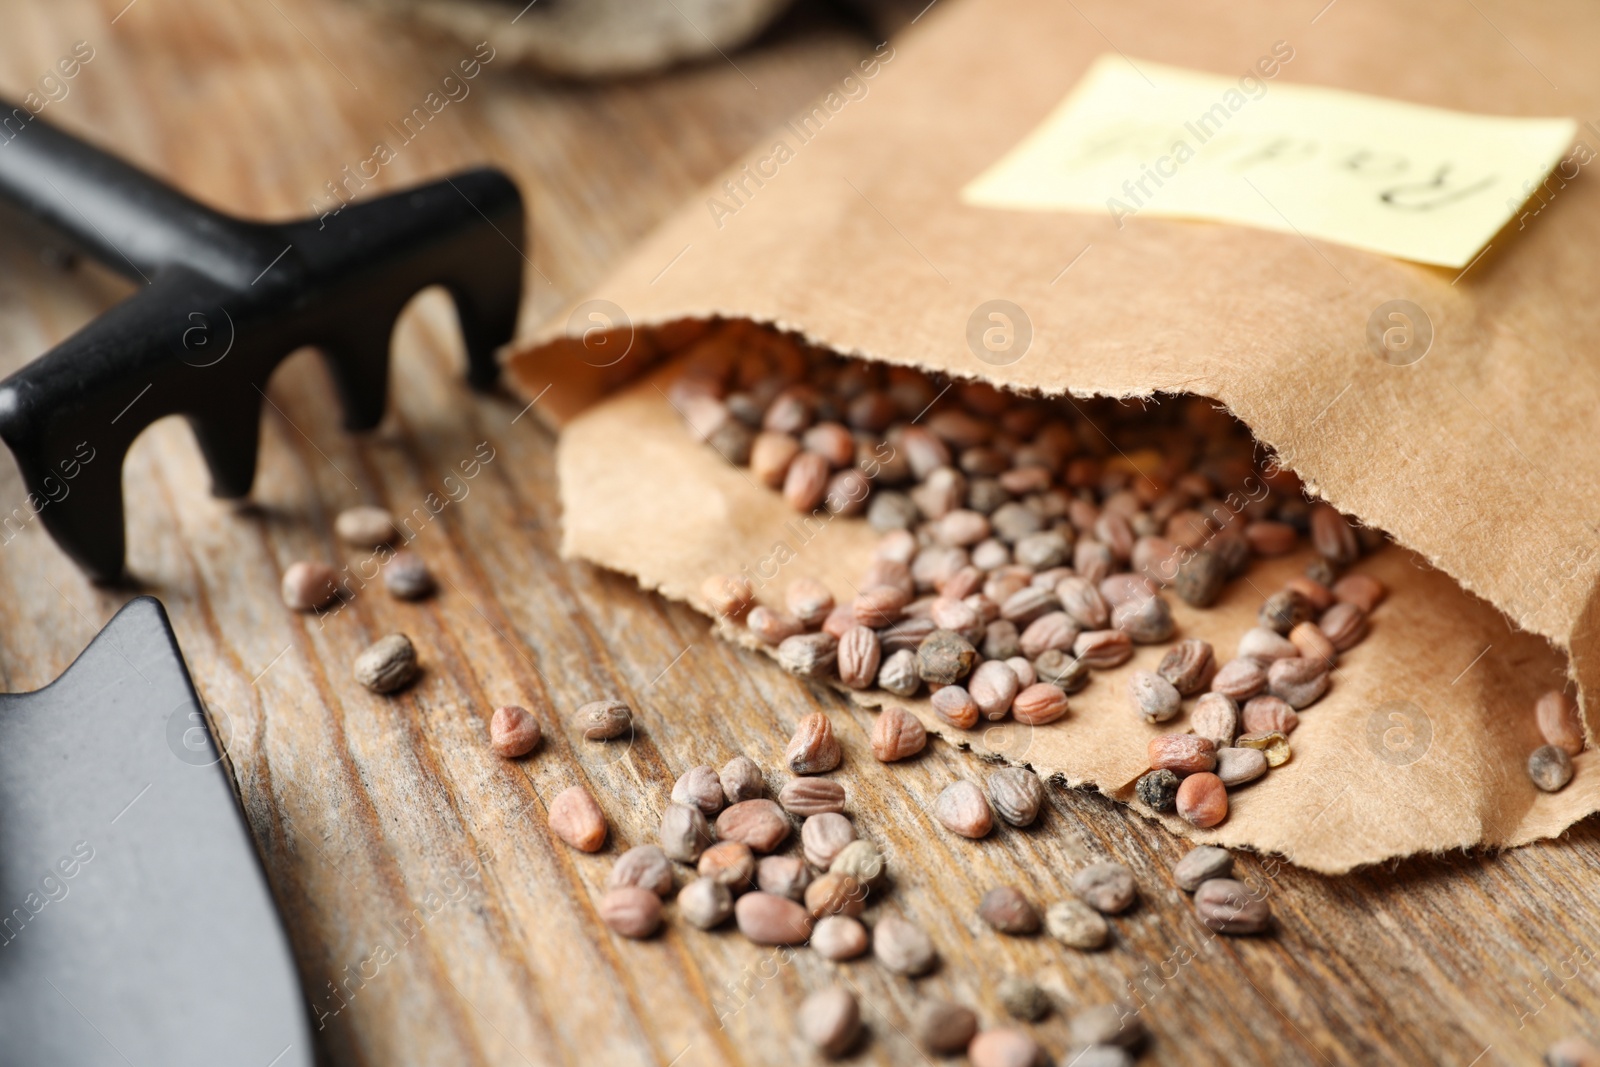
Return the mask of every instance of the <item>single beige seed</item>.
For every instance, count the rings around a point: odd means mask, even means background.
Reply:
[[[1137,887],[1131,870],[1123,864],[1112,862],[1100,862],[1089,866],[1079,871],[1073,876],[1072,885],[1074,892],[1088,904],[1103,914],[1118,914],[1131,906],[1137,894]]]
[[[415,679],[419,671],[415,649],[408,637],[403,634],[390,634],[371,645],[356,658],[353,671],[356,681],[373,692],[385,694],[403,689]]]
[[[1544,1054],[1542,1062],[1547,1067],[1600,1067],[1600,1048],[1580,1037],[1566,1037],[1551,1045]]]
[[[654,891],[636,886],[621,886],[607,891],[599,902],[598,911],[602,921],[617,933],[633,939],[647,938],[656,932],[660,922],[661,899]]]
[[[722,839],[742,842],[754,851],[765,853],[774,851],[791,833],[791,823],[783,810],[772,800],[762,798],[736,803],[725,809],[718,817],[716,823],[717,836]]]
[[[335,519],[334,528],[339,540],[358,547],[374,549],[391,543],[397,534],[392,514],[385,508],[373,506],[358,506],[341,511]]]
[[[798,1015],[798,1030],[807,1041],[828,1057],[837,1058],[846,1053],[857,1040],[860,1030],[860,1015],[857,1000],[851,992],[838,985],[811,994],[801,1004]]]
[[[633,720],[631,708],[623,701],[606,699],[589,702],[579,707],[575,713],[574,720],[584,738],[590,740],[608,740],[631,732]]]
[[[837,661],[837,639],[828,632],[800,634],[786,638],[778,644],[776,655],[780,666],[799,677],[823,681],[834,673]]]
[[[1002,886],[988,891],[980,900],[977,911],[979,918],[998,931],[1016,936],[1031,935],[1039,930],[1041,921],[1038,911],[1022,892],[1014,887]]]
[[[835,857],[829,867],[829,871],[851,875],[859,884],[871,886],[877,884],[883,876],[885,869],[885,859],[875,845],[865,840],[855,840],[846,845]]]
[[[606,820],[598,804],[581,785],[568,787],[554,798],[549,808],[548,823],[553,832],[568,845],[584,852],[596,852],[603,846],[607,832]]]
[[[1268,679],[1268,670],[1263,664],[1254,658],[1241,657],[1230,661],[1219,668],[1211,683],[1211,690],[1237,702],[1246,700],[1261,692],[1266,686]]]
[[[1583,750],[1585,739],[1577,702],[1572,697],[1560,690],[1551,690],[1542,695],[1536,704],[1535,715],[1539,731],[1547,743],[1561,749],[1570,756],[1574,756]]]
[[[286,606],[296,611],[309,612],[318,610],[330,604],[337,596],[337,576],[333,568],[323,563],[311,561],[298,561],[291,564],[283,574],[280,587],[281,598]]]
[[[1155,672],[1172,685],[1180,696],[1192,696],[1204,690],[1217,668],[1212,646],[1203,640],[1191,638],[1179,642],[1167,651]]]
[[[1010,711],[1013,700],[1021,687],[1016,672],[1004,662],[991,659],[979,665],[971,674],[966,688],[982,716],[991,720],[1001,719]]]
[[[750,460],[750,468],[755,478],[769,488],[778,489],[783,485],[790,464],[801,451],[800,441],[788,434],[768,431],[759,433],[752,444]]]
[[[1234,701],[1221,693],[1211,692],[1200,697],[1190,714],[1190,727],[1194,734],[1211,740],[1215,748],[1220,749],[1231,746],[1239,728],[1239,711]]]
[[[668,805],[662,817],[659,833],[661,847],[668,857],[679,862],[690,863],[696,862],[704,850],[713,840],[711,828],[702,812],[696,807],[676,803]]]
[[[992,829],[992,814],[989,804],[982,791],[976,784],[966,780],[960,780],[950,784],[939,795],[935,804],[934,813],[939,822],[951,831],[961,836],[974,839],[985,837]]]
[[[733,617],[741,614],[753,604],[753,592],[749,582],[742,577],[727,575],[712,575],[705,579],[701,587],[701,595],[713,613],[723,617]]]
[[[678,894],[677,901],[679,914],[692,925],[700,929],[710,929],[727,920],[733,913],[733,897],[728,887],[708,878],[696,878],[688,883]]]
[[[1264,896],[1258,895],[1242,882],[1227,878],[1216,878],[1204,882],[1196,889],[1194,901],[1196,912],[1207,927],[1216,932],[1233,935],[1259,933],[1266,929],[1270,921],[1270,912]]]
[[[1129,701],[1135,713],[1147,723],[1156,724],[1168,721],[1175,717],[1180,709],[1181,697],[1177,688],[1169,681],[1157,673],[1145,670],[1137,670],[1128,678],[1128,691]]]
[[[829,871],[814,879],[806,888],[803,895],[804,904],[809,914],[815,919],[833,915],[859,916],[865,907],[868,890],[851,876],[843,873]]]
[[[1225,786],[1241,785],[1259,778],[1266,774],[1269,767],[1265,754],[1257,749],[1238,747],[1222,747],[1216,751],[1216,764],[1213,772]]]
[[[1537,749],[1529,756],[1527,766],[1529,777],[1540,790],[1547,792],[1557,792],[1569,783],[1574,772],[1570,756],[1562,749],[1554,745],[1544,745]]]
[[[647,889],[663,897],[671,893],[674,886],[674,873],[672,864],[662,849],[657,845],[643,844],[629,849],[620,856],[607,879],[607,889],[631,886]]]
[[[797,723],[795,731],[785,751],[786,762],[795,773],[804,775],[825,773],[836,768],[842,759],[842,749],[834,733],[830,720],[822,712],[814,712],[805,716]]]
[[[746,756],[737,756],[724,765],[719,774],[725,798],[729,804],[760,798],[764,790],[764,777],[758,765]]]
[[[1269,695],[1259,695],[1246,702],[1241,712],[1241,728],[1246,733],[1280,732],[1287,735],[1298,726],[1298,714],[1288,703],[1277,697]]]
[[[1239,659],[1252,659],[1264,665],[1278,659],[1295,657],[1299,655],[1299,649],[1284,636],[1267,627],[1256,627],[1246,632],[1240,640],[1237,654]]]
[[[670,797],[674,803],[690,805],[699,809],[708,818],[717,814],[724,805],[723,784],[715,769],[706,765],[691,768],[679,777],[674,784]]]
[[[881,664],[877,681],[877,686],[899,697],[911,697],[921,688],[921,679],[917,670],[916,652],[911,649],[901,648],[889,654]],[[884,636],[880,635],[880,645]]]
[[[995,811],[1009,825],[1023,827],[1031,825],[1036,819],[1045,798],[1043,784],[1038,775],[1023,767],[1007,767],[991,772],[986,781],[989,800]]]
[[[810,869],[801,857],[789,856],[765,856],[758,861],[756,877],[758,887],[761,891],[799,901],[803,899],[804,890],[811,880]]]
[[[967,1055],[972,1067],[1036,1067],[1044,1054],[1035,1039],[1020,1030],[1001,1028],[988,1030],[977,1034],[969,1044]]]
[[[801,827],[802,849],[809,863],[820,870],[829,871],[841,851],[856,839],[856,831],[848,818],[839,813],[824,813],[806,818]]]
[[[1173,868],[1174,879],[1179,888],[1187,892],[1194,892],[1205,882],[1213,879],[1226,878],[1231,875],[1234,861],[1231,853],[1222,848],[1202,845],[1192,849]]]
[[[1186,777],[1179,787],[1176,799],[1176,810],[1179,815],[1194,826],[1204,829],[1216,826],[1227,817],[1228,803],[1226,786],[1218,775],[1208,772],[1199,772]]]
[[[491,719],[490,726],[491,747],[496,754],[505,758],[516,758],[527,754],[537,747],[542,737],[542,728],[537,718],[520,706],[508,705],[497,709]]]
[[[803,817],[827,813],[838,813],[844,810],[845,788],[832,780],[816,778],[796,778],[785,784],[779,793],[778,802],[789,813]]]
[[[1317,624],[1337,651],[1346,651],[1358,644],[1367,635],[1368,625],[1365,614],[1360,607],[1351,603],[1341,602],[1335,604],[1321,615]]]
[[[881,964],[894,973],[914,977],[927,973],[935,964],[937,956],[930,938],[919,926],[897,916],[884,916],[875,926],[872,937],[874,954]]]
[[[909,758],[921,752],[926,747],[926,730],[918,719],[905,708],[895,705],[887,705],[880,713],[874,725],[871,737],[871,746],[874,756],[882,762],[893,762]]]
[[[736,901],[734,912],[739,930],[748,939],[758,944],[775,945],[791,945],[803,943],[811,936],[811,919],[802,905],[786,898],[758,891],[745,894]]]
[[[834,597],[824,584],[814,579],[800,578],[791,583],[786,590],[785,601],[788,612],[803,625],[809,628],[819,627],[836,605]]]
[[[936,999],[922,1002],[916,1009],[912,1023],[913,1034],[918,1045],[933,1055],[948,1056],[965,1051],[977,1031],[978,1019],[976,1013],[963,1005]]]
[[[875,684],[881,660],[881,650],[878,635],[869,627],[858,625],[846,632],[839,642],[837,652],[837,667],[840,681],[849,688],[860,690],[870,688]]]
[[[400,550],[383,566],[382,574],[385,587],[390,595],[400,600],[416,600],[427,596],[435,590],[435,581],[430,569],[421,556],[408,550]]]
[[[806,628],[799,620],[762,605],[757,605],[750,610],[746,618],[746,627],[759,642],[770,647],[776,647],[789,638],[803,634]]]
[[[749,847],[740,841],[727,840],[718,842],[705,849],[697,863],[697,874],[727,886],[736,895],[755,886],[755,858]]]
[[[1045,927],[1052,937],[1070,947],[1086,951],[1098,950],[1107,944],[1110,936],[1110,927],[1103,915],[1081,900],[1074,897],[1051,904],[1045,912]]]
[[[835,961],[842,961],[857,958],[866,952],[869,946],[869,939],[866,929],[858,920],[847,915],[827,915],[817,921],[810,940],[810,946],[825,958]]]

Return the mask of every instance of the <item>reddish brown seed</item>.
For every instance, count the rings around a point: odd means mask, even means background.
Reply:
[[[1310,603],[1314,611],[1320,613],[1333,605],[1334,599],[1332,591],[1321,582],[1307,575],[1294,575],[1285,580],[1284,587],[1301,595]]]
[[[1363,640],[1368,631],[1365,612],[1354,603],[1338,602],[1321,615],[1317,624],[1337,651],[1347,651]]]
[[[978,1020],[975,1012],[965,1006],[943,1000],[927,1000],[918,1006],[913,1022],[913,1031],[917,1042],[927,1051],[936,1055],[949,1056],[966,1050],[977,1031]]]
[[[1298,726],[1298,714],[1288,703],[1275,696],[1263,694],[1252,698],[1245,703],[1241,712],[1241,729],[1247,734],[1277,732],[1288,735]]]
[[[846,632],[839,642],[837,663],[840,680],[846,686],[857,690],[871,688],[876,681],[881,655],[879,639],[875,631],[867,626],[858,625]]]
[[[742,842],[755,851],[764,853],[774,851],[791,833],[791,823],[781,807],[772,800],[762,798],[735,803],[724,810],[718,817],[716,823],[717,834],[722,839]]]
[[[746,626],[757,640],[768,646],[776,646],[786,639],[804,632],[805,628],[799,620],[762,605],[757,605],[750,610],[746,620]]]
[[[1290,632],[1289,639],[1298,649],[1301,657],[1330,666],[1337,659],[1337,652],[1333,643],[1317,624],[1309,621],[1297,624]]]
[[[964,633],[974,629],[982,624],[975,610],[963,600],[948,596],[941,595],[935,599],[929,607],[928,616],[938,628]]]
[[[1244,530],[1244,536],[1252,551],[1257,555],[1265,557],[1273,557],[1285,554],[1293,550],[1298,539],[1298,534],[1294,527],[1274,520],[1249,523]]]
[[[738,928],[745,937],[758,944],[775,945],[790,945],[804,943],[811,934],[811,919],[803,905],[786,898],[758,891],[745,894],[736,901],[734,911]]]
[[[333,568],[323,563],[312,561],[298,561],[291,564],[281,577],[280,592],[283,603],[292,610],[304,612],[316,611],[330,604],[337,596],[337,576]]]
[[[1600,1048],[1581,1037],[1569,1036],[1554,1043],[1545,1052],[1541,1062],[1547,1067],[1600,1067]]]
[[[1073,653],[1076,658],[1096,670],[1115,668],[1128,661],[1133,656],[1133,645],[1131,637],[1127,633],[1117,630],[1087,631],[1079,635],[1074,644]]]
[[[875,628],[889,626],[904,617],[906,607],[910,600],[910,594],[902,588],[888,585],[879,585],[866,588],[859,594],[851,606],[852,620],[861,625]]]
[[[835,468],[849,466],[855,459],[855,441],[848,428],[837,422],[824,422],[815,424],[803,432],[801,439],[803,447],[808,451],[821,455]]]
[[[1003,933],[1019,936],[1037,933],[1041,924],[1039,912],[1020,890],[1008,885],[989,890],[981,899],[977,910],[979,918],[992,927]]]
[[[737,616],[746,610],[753,602],[753,593],[748,581],[741,577],[728,575],[711,575],[702,582],[701,595],[712,612],[723,617]]]
[[[1066,715],[1068,710],[1068,699],[1066,693],[1059,686],[1045,682],[1038,682],[1019,692],[1012,703],[1012,714],[1018,722],[1031,726],[1044,725],[1058,720]]]
[[[1286,637],[1266,627],[1256,627],[1247,631],[1240,639],[1237,655],[1239,659],[1251,659],[1263,664],[1267,664],[1274,660],[1299,655],[1298,649]]]
[[[813,712],[800,719],[785,751],[785,760],[794,773],[803,775],[825,773],[836,768],[842,760],[842,749],[835,735],[830,721],[823,712]]]
[[[712,845],[702,853],[697,864],[697,873],[729,888],[731,892],[737,894],[753,887],[755,875],[755,858],[749,846],[738,840],[725,840]]]
[[[809,1043],[826,1057],[837,1058],[844,1055],[855,1044],[861,1030],[859,1005],[854,994],[839,985],[811,993],[801,1004],[798,1014],[797,1028]]]
[[[857,958],[868,950],[869,940],[866,930],[858,920],[847,915],[827,915],[816,922],[809,945],[827,960],[840,961]]]
[[[1268,682],[1268,671],[1260,662],[1252,658],[1241,657],[1230,661],[1219,668],[1211,683],[1211,689],[1236,701],[1243,701],[1261,692]]]
[[[958,729],[971,729],[977,724],[981,709],[966,689],[958,685],[946,685],[933,693],[930,701],[933,711],[941,720]]]
[[[1366,574],[1348,574],[1334,582],[1332,590],[1337,601],[1356,605],[1369,615],[1384,600],[1387,591],[1382,582]]]
[[[1217,825],[1225,819],[1228,811],[1227,790],[1221,779],[1213,773],[1202,771],[1190,775],[1180,784],[1176,800],[1176,812],[1187,821],[1199,828],[1209,828]]]
[[[435,581],[432,573],[422,556],[408,550],[399,550],[383,566],[382,572],[385,588],[392,596],[402,600],[418,600],[431,594],[435,588]]]
[[[806,627],[819,627],[836,605],[834,597],[824,584],[814,579],[800,578],[791,583],[786,590],[785,602],[788,613]]]
[[[990,832],[993,822],[991,808],[981,789],[971,781],[962,780],[949,784],[940,794],[935,803],[934,813],[939,822],[951,831],[961,836],[975,839],[984,837]]]
[[[801,452],[792,459],[785,476],[782,491],[785,500],[794,511],[808,512],[818,508],[826,495],[831,471],[827,460],[813,452]]]
[[[804,892],[804,905],[812,918],[817,919],[833,915],[859,916],[864,909],[868,890],[853,877],[841,872],[828,872],[819,876],[808,885]]]
[[[972,1067],[1036,1067],[1044,1054],[1035,1039],[1021,1030],[1006,1028],[985,1030],[973,1037],[968,1047],[967,1054]]]
[[[1201,883],[1195,892],[1194,903],[1196,911],[1206,926],[1213,931],[1231,935],[1257,933],[1266,929],[1270,922],[1270,912],[1264,896],[1254,892],[1244,883],[1228,878],[1217,878]]]
[[[794,856],[764,856],[757,864],[757,884],[761,891],[795,900],[802,899],[805,888],[811,880],[810,869],[802,858]]]
[[[750,468],[754,477],[769,488],[777,489],[784,485],[786,476],[791,463],[801,451],[800,441],[788,434],[772,432],[762,432],[756,436],[751,449]]]
[[[608,890],[599,902],[598,912],[602,920],[614,931],[626,937],[640,939],[651,937],[659,927],[661,911],[661,899],[654,891],[637,886],[624,885]]]
[[[1182,775],[1211,771],[1215,763],[1215,745],[1210,739],[1190,734],[1166,734],[1150,738],[1147,747],[1150,768],[1157,770],[1166,769]]]
[[[845,788],[833,780],[803,776],[787,782],[779,792],[778,802],[787,812],[804,817],[829,812],[843,812],[845,800]]]
[[[847,604],[835,607],[824,620],[821,627],[821,633],[831,637],[836,641],[851,629],[858,624],[852,605]]]
[[[1019,639],[1020,650],[1025,657],[1033,659],[1049,650],[1071,651],[1081,631],[1081,626],[1064,611],[1051,611],[1032,621],[1021,633]]]
[[[854,468],[846,468],[833,474],[825,487],[824,502],[827,509],[836,514],[848,516],[858,515],[866,510],[872,487],[865,474]]]
[[[985,719],[995,720],[1003,718],[1009,711],[1020,686],[1016,672],[1004,662],[991,659],[981,664],[973,671],[968,680],[967,689]]]
[[[1570,756],[1575,756],[1583,750],[1585,739],[1577,702],[1572,697],[1560,690],[1551,690],[1542,695],[1536,703],[1535,715],[1539,731],[1546,742],[1565,751]]]
[[[1211,692],[1200,697],[1190,714],[1190,727],[1194,734],[1212,741],[1215,748],[1223,748],[1231,745],[1239,730],[1240,716],[1238,707],[1234,701],[1221,693]]]
[[[596,852],[603,846],[607,832],[607,826],[603,812],[588,792],[582,786],[572,786],[557,795],[551,803],[547,822],[554,833],[567,844],[584,852]]]
[[[1191,696],[1203,691],[1215,673],[1216,663],[1212,646],[1204,640],[1191,638],[1180,641],[1165,654],[1155,672],[1172,685],[1181,696]]]
[[[491,719],[490,728],[491,747],[496,754],[505,758],[516,758],[531,752],[541,741],[542,729],[537,718],[520,706],[509,705],[498,708]]]
[[[1073,890],[1082,899],[1102,914],[1117,914],[1129,909],[1137,894],[1137,886],[1131,870],[1123,864],[1114,862],[1098,862],[1077,872],[1072,879]]]
[[[1317,552],[1336,565],[1347,565],[1356,561],[1361,552],[1355,529],[1350,524],[1336,509],[1325,503],[1318,503],[1312,507],[1309,515],[1312,540]]]
[[[887,705],[880,714],[874,725],[871,740],[872,751],[877,759],[884,762],[893,762],[911,757],[921,752],[926,745],[926,731],[922,724],[911,712],[897,705]]]

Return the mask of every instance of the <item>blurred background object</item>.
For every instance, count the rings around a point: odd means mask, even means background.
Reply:
[[[793,4],[794,0],[472,0],[364,0],[370,5],[393,12],[413,23],[473,44],[494,35],[494,44],[510,58],[551,76],[578,79],[601,79],[646,74],[683,63],[723,56],[753,41]],[[925,0],[837,0],[817,5],[842,9],[884,38],[933,5]]]

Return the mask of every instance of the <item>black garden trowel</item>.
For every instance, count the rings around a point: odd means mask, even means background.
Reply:
[[[304,1067],[314,1062],[308,1013],[288,943],[245,822],[163,607],[152,597],[139,597],[126,604],[59,679],[39,691],[0,698],[0,1065],[114,1065]]]

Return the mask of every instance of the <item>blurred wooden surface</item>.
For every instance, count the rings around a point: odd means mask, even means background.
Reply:
[[[511,396],[477,397],[464,388],[449,303],[435,293],[416,301],[397,337],[392,414],[375,434],[343,434],[323,367],[301,353],[273,379],[254,503],[242,508],[211,500],[199,455],[184,425],[159,423],[134,446],[127,467],[132,572],[168,606],[202,695],[216,720],[294,944],[323,1053],[331,1064],[784,1064],[810,1061],[792,1018],[805,992],[839,979],[859,991],[869,1032],[859,1062],[925,1063],[903,1032],[919,996],[955,996],[999,1023],[994,983],[1011,971],[1035,974],[1065,1008],[1137,995],[1154,1036],[1144,1062],[1525,1064],[1567,1032],[1596,1035],[1599,837],[1592,821],[1559,840],[1499,856],[1447,856],[1330,880],[1245,856],[1242,876],[1267,890],[1280,928],[1270,939],[1210,939],[1167,874],[1183,847],[1100,797],[1055,790],[1038,827],[967,843],[931,828],[925,812],[946,782],[985,768],[940,744],[909,765],[881,767],[866,748],[871,716],[710,638],[704,620],[608,574],[560,561],[552,440]],[[45,117],[101,142],[225,209],[277,218],[326,208],[326,183],[363,158],[465,54],[344,3],[66,0],[0,11],[0,94],[17,99],[82,39],[96,54]],[[370,183],[379,192],[483,160],[506,166],[522,184],[535,225],[525,330],[588,289],[650,226],[803,101],[825,90],[876,42],[830,11],[794,15],[749,51],[660,78],[598,87],[538,84],[492,61],[464,100],[450,105]],[[848,754],[839,774],[860,830],[887,850],[895,883],[868,914],[905,913],[931,930],[944,960],[936,974],[911,983],[864,961],[840,965],[753,947],[728,930],[702,934],[669,916],[663,935],[641,944],[615,938],[596,920],[596,900],[618,851],[649,839],[675,774],[743,752],[777,773],[793,721],[818,706],[831,712]],[[438,598],[408,606],[370,588],[326,620],[288,614],[277,602],[277,575],[295,558],[355,561],[331,536],[333,514],[356,502],[380,502],[403,514],[464,483],[415,544],[442,580]],[[0,549],[4,685],[20,691],[48,683],[131,593],[91,587],[34,523]],[[1015,883],[1048,902],[1084,862],[1111,856],[1134,866],[1144,894],[1105,953],[1083,956],[1042,939],[1003,939],[979,927],[973,906],[992,884]],[[99,270],[53,271],[15,236],[0,235],[0,370],[21,365],[128,291]],[[414,637],[427,672],[398,699],[373,698],[350,679],[350,661],[369,640],[396,629]],[[605,853],[581,856],[551,839],[543,802],[575,781],[596,793],[614,828]],[[506,764],[486,752],[485,727],[493,706],[521,702],[542,716],[547,738],[534,758]],[[585,743],[566,719],[579,702],[618,695],[638,709],[638,732],[627,742]],[[1062,1012],[1032,1028],[1056,1058],[1070,1046]],[[0,472],[0,511],[23,502],[21,482],[8,461]],[[486,442],[494,457],[470,482],[444,482]]]

